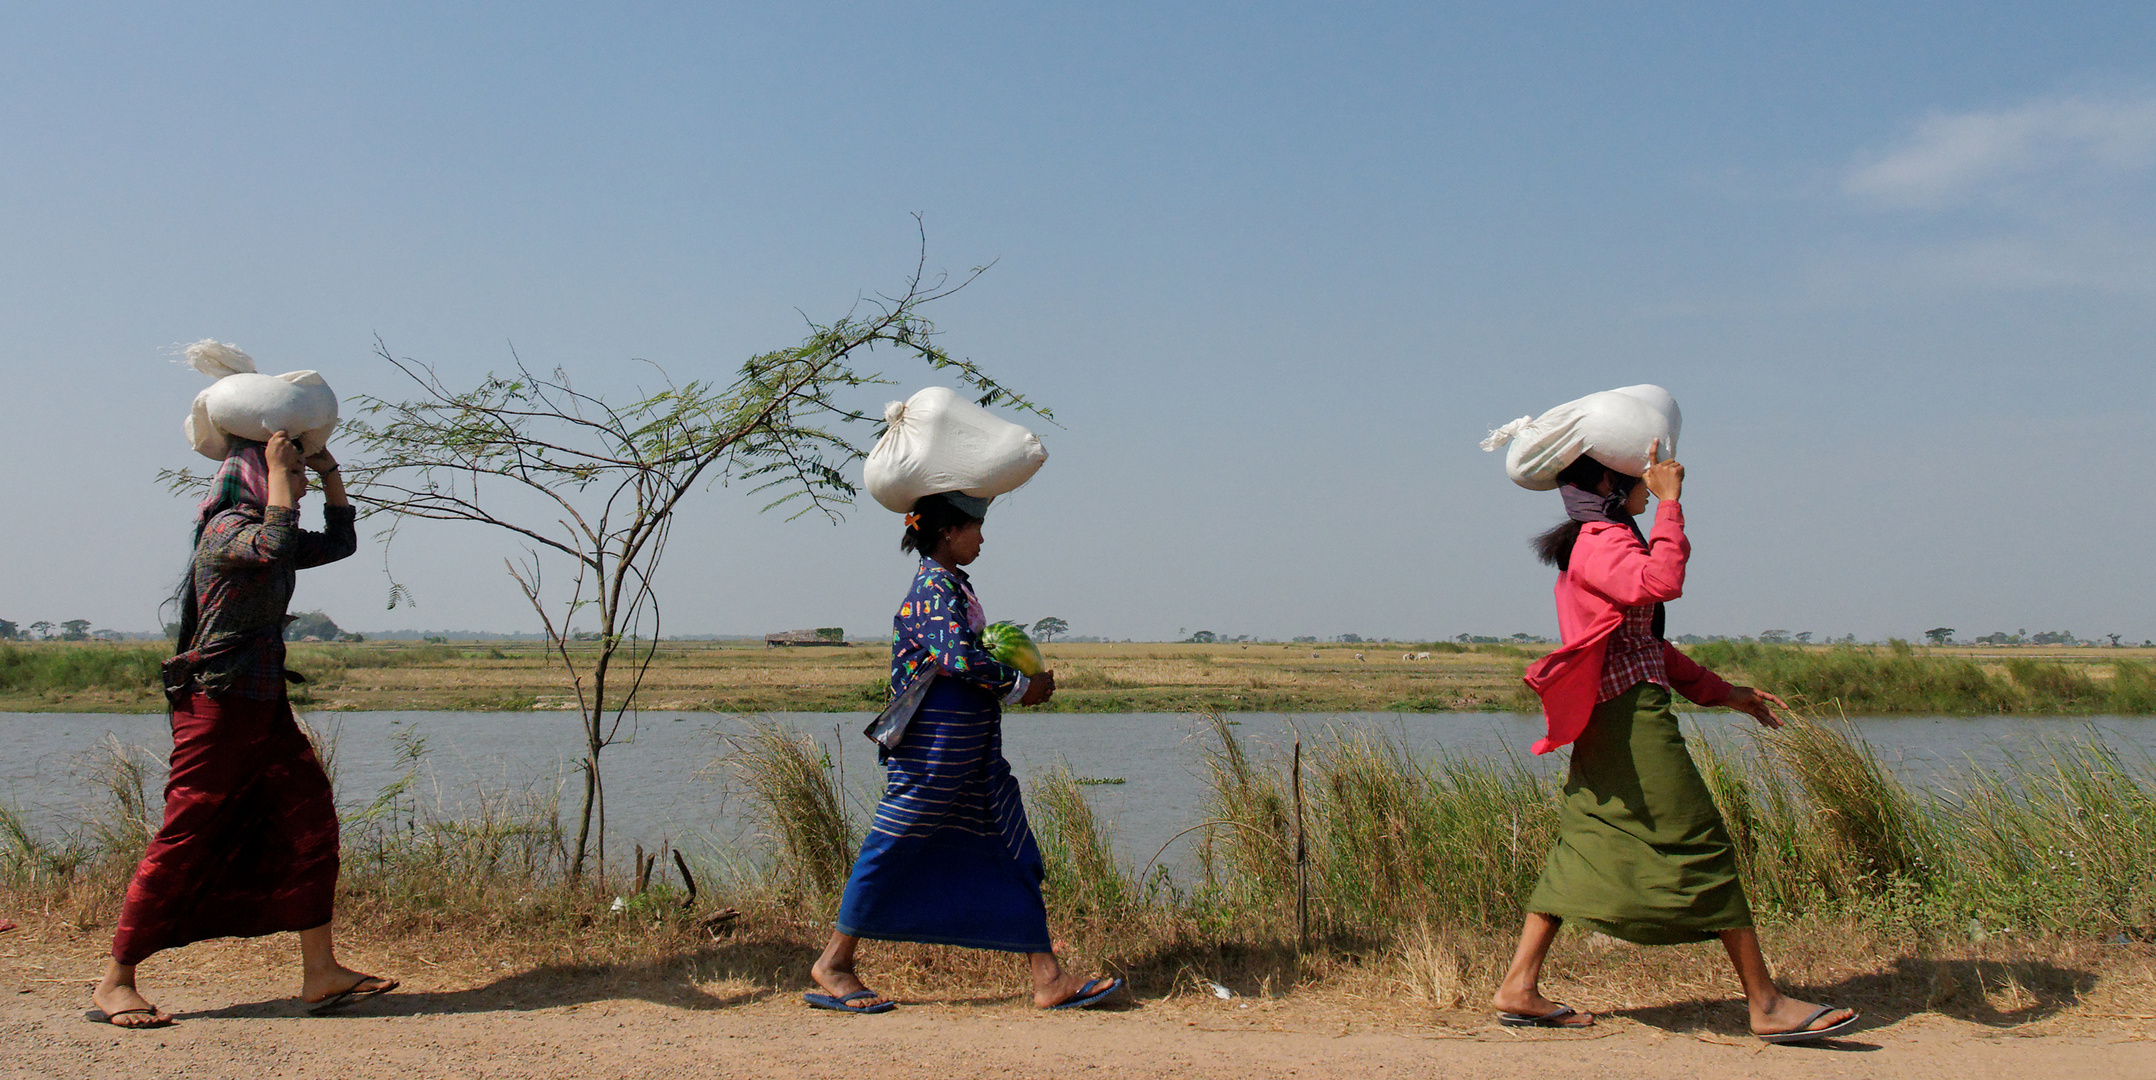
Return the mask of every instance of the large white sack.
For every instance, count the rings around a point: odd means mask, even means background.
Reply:
[[[1494,431],[1480,444],[1488,452],[1509,444],[1506,461],[1507,473],[1514,482],[1531,490],[1551,490],[1557,486],[1556,476],[1583,454],[1617,471],[1634,476],[1643,475],[1658,445],[1663,459],[1674,458],[1682,415],[1672,395],[1659,385],[1643,384],[1591,394],[1556,407],[1536,417],[1522,417]]]
[[[1026,483],[1047,459],[1047,451],[1029,430],[992,414],[948,388],[930,386],[903,402],[890,402],[885,409],[886,430],[866,459],[863,478],[871,496],[893,512],[908,513],[921,496],[954,491],[985,499],[1004,494]]]
[[[189,444],[204,456],[221,461],[229,451],[232,437],[264,442],[281,429],[297,441],[305,455],[317,452],[325,445],[339,419],[337,397],[317,372],[308,369],[272,376],[257,373],[252,358],[234,346],[207,339],[185,347],[184,354],[189,365],[218,381],[197,395],[184,427]]]

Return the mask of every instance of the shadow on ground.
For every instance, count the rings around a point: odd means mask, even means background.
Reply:
[[[806,973],[818,954],[808,947],[780,942],[754,941],[709,946],[660,959],[635,964],[547,964],[510,974],[480,986],[448,991],[398,991],[357,1003],[330,1015],[371,1017],[531,1011],[629,999],[701,1012],[746,1005],[811,988]],[[181,1014],[179,1019],[270,1017],[300,1014],[305,1008],[293,997],[285,997]],[[753,989],[727,995],[711,994],[697,987],[700,982],[748,983]]]
[[[801,992],[816,989],[807,974],[818,953],[807,946],[769,940],[713,945],[656,960],[629,964],[546,964],[509,974],[479,986],[447,991],[405,990],[360,1001],[330,1016],[383,1017],[534,1011],[634,999],[693,1012],[722,1010],[778,998],[796,998]],[[286,1017],[303,1014],[305,1007],[294,997],[284,997],[175,1014],[178,1019]],[[1012,994],[973,994],[925,997],[895,992],[890,996],[902,1004],[989,1006],[1011,1003]],[[731,994],[711,994],[697,985],[704,983],[744,985],[750,988]],[[863,956],[864,975],[874,984],[873,956]],[[1103,1004],[1111,1008],[1130,1004],[1128,993]]]
[[[2039,960],[1937,959],[1902,957],[1885,971],[1863,974],[1825,985],[1790,985],[1784,989],[1793,996],[1825,1004],[1858,1008],[1865,1016],[1858,1031],[1891,1024],[1921,1012],[1934,1012],[1996,1028],[2010,1028],[2046,1019],[2076,1006],[2098,981],[2096,973]],[[1643,1024],[1673,1032],[1750,1037],[1748,1014],[1740,998],[1691,1001],[1612,1011]]]

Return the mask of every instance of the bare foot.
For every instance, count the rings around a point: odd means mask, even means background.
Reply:
[[[97,1009],[104,1014],[112,1025],[124,1028],[162,1027],[172,1023],[172,1017],[145,999],[133,985],[100,983],[93,991],[92,1000]]]
[[[1566,1007],[1542,996],[1537,989],[1517,991],[1501,987],[1492,999],[1492,1006],[1500,1012],[1532,1017],[1541,1017]],[[1551,1026],[1568,1027],[1592,1026],[1596,1021],[1593,1013],[1576,1011],[1571,1014],[1552,1021]]]
[[[831,996],[843,1000],[849,995],[868,989],[852,969],[841,969],[827,966],[820,960],[811,968],[812,979]],[[879,994],[873,998],[862,998],[847,1002],[848,1007],[856,1009],[871,1008],[888,1000]]]
[[[337,965],[325,971],[304,975],[301,996],[303,1002],[312,1005],[351,991],[370,992],[386,992],[400,985],[397,980],[362,973]]]
[[[1831,1011],[1805,1025],[1805,1021],[1821,1006],[1817,1004],[1781,996],[1774,1005],[1764,1010],[1753,1010],[1750,1017],[1750,1027],[1755,1035],[1781,1034],[1798,1030],[1801,1024],[1805,1030],[1821,1030],[1855,1017],[1857,1011],[1847,1008]]]
[[[1052,1008],[1076,997],[1092,980],[1063,970],[1051,983],[1036,986],[1035,999],[1036,1006],[1040,1008]],[[1092,993],[1114,990],[1120,986],[1120,979],[1106,978],[1092,988]]]

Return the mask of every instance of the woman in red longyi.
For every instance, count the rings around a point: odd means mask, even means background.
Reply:
[[[99,1019],[128,1029],[166,1026],[172,1020],[136,988],[136,966],[157,951],[215,937],[298,931],[303,956],[302,998],[316,1013],[396,988],[395,981],[353,971],[336,962],[329,925],[338,873],[338,824],[327,777],[287,703],[283,631],[298,570],[346,558],[356,549],[354,514],[327,449],[305,459],[282,431],[266,443],[236,442],[197,515],[194,552],[181,593],[180,653],[164,664],[174,741],[163,826],[151,842],[127,891],[107,971],[92,993]],[[298,500],[308,490],[307,467],[321,475],[327,502],[325,532],[307,533],[298,527]]]

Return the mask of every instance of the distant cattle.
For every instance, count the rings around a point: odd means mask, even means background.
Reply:
[[[1412,652],[1403,654],[1402,661],[1426,660],[1430,659],[1431,654],[1427,652]]]

